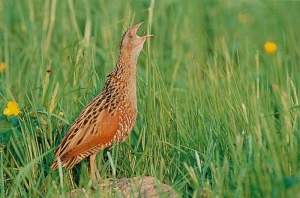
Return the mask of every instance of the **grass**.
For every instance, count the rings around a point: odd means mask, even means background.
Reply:
[[[10,100],[17,102],[22,112],[18,117],[10,117],[0,114],[0,162],[1,197],[55,197],[78,187],[86,187],[88,183],[88,160],[83,161],[70,172],[64,170],[60,173],[49,169],[54,151],[66,131],[86,104],[101,91],[106,75],[112,71],[118,55],[118,43],[124,31],[133,24],[145,21],[138,34],[152,33],[154,37],[149,40],[139,58],[137,74],[138,115],[137,122],[129,138],[123,143],[102,152],[97,156],[98,168],[103,178],[118,178],[150,175],[173,187],[181,197],[299,197],[300,175],[299,87],[300,41],[298,34],[300,2],[294,1],[277,1],[253,2],[228,0],[224,1],[152,1],[152,7],[148,1],[125,1],[116,3],[112,1],[20,1],[0,1],[0,62],[5,62],[7,67],[0,75],[0,107],[1,113]],[[277,44],[278,50],[272,55],[263,52],[263,44],[270,40]],[[47,73],[49,67],[53,72]]]

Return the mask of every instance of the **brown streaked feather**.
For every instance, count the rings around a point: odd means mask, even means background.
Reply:
[[[98,95],[95,99],[91,101],[78,117],[63,138],[61,144],[59,145],[54,153],[54,162],[50,167],[54,169],[58,168],[57,159],[59,156],[62,163],[62,165],[66,167],[66,169],[72,168],[75,164],[79,163],[82,159],[108,146],[110,146],[109,142],[113,137],[119,127],[118,122],[118,115],[115,111],[113,115],[108,113],[109,109],[104,108],[105,104],[105,92],[101,93],[103,94]],[[94,147],[98,147],[100,149],[95,149]]]
[[[76,145],[66,152],[61,154],[61,160],[64,161],[69,159],[80,155],[99,145],[109,143],[113,138],[119,128],[119,114],[112,116],[105,110],[103,112],[102,110],[100,117],[101,115],[101,119],[99,119],[98,125],[94,126],[96,127],[93,129],[98,131],[94,134],[90,134],[91,130],[88,130],[88,132],[84,134],[82,138],[83,139],[78,145],[75,139],[74,142]]]

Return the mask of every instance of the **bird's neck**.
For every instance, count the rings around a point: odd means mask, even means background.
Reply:
[[[136,78],[136,71],[137,57],[135,57],[127,53],[123,53],[121,52],[120,51],[119,56],[116,66],[111,74],[112,75],[122,81],[126,82],[130,82],[134,84],[135,86]]]

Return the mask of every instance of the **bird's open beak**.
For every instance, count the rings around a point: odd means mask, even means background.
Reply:
[[[134,26],[133,25],[134,32],[136,35],[138,28],[144,23],[142,22],[139,23]],[[154,35],[150,34],[152,35],[148,35],[141,37],[146,39],[151,37]]]
[[[152,37],[153,35],[152,34],[150,35],[142,36],[145,37],[146,39]]]

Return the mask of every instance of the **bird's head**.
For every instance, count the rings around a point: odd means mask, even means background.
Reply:
[[[124,53],[128,54],[131,58],[137,59],[143,47],[143,45],[147,38],[151,37],[154,35],[149,35],[143,36],[141,37],[137,35],[137,31],[140,26],[141,26],[142,22],[140,23],[139,23],[129,29],[123,34],[120,44],[120,53]]]

